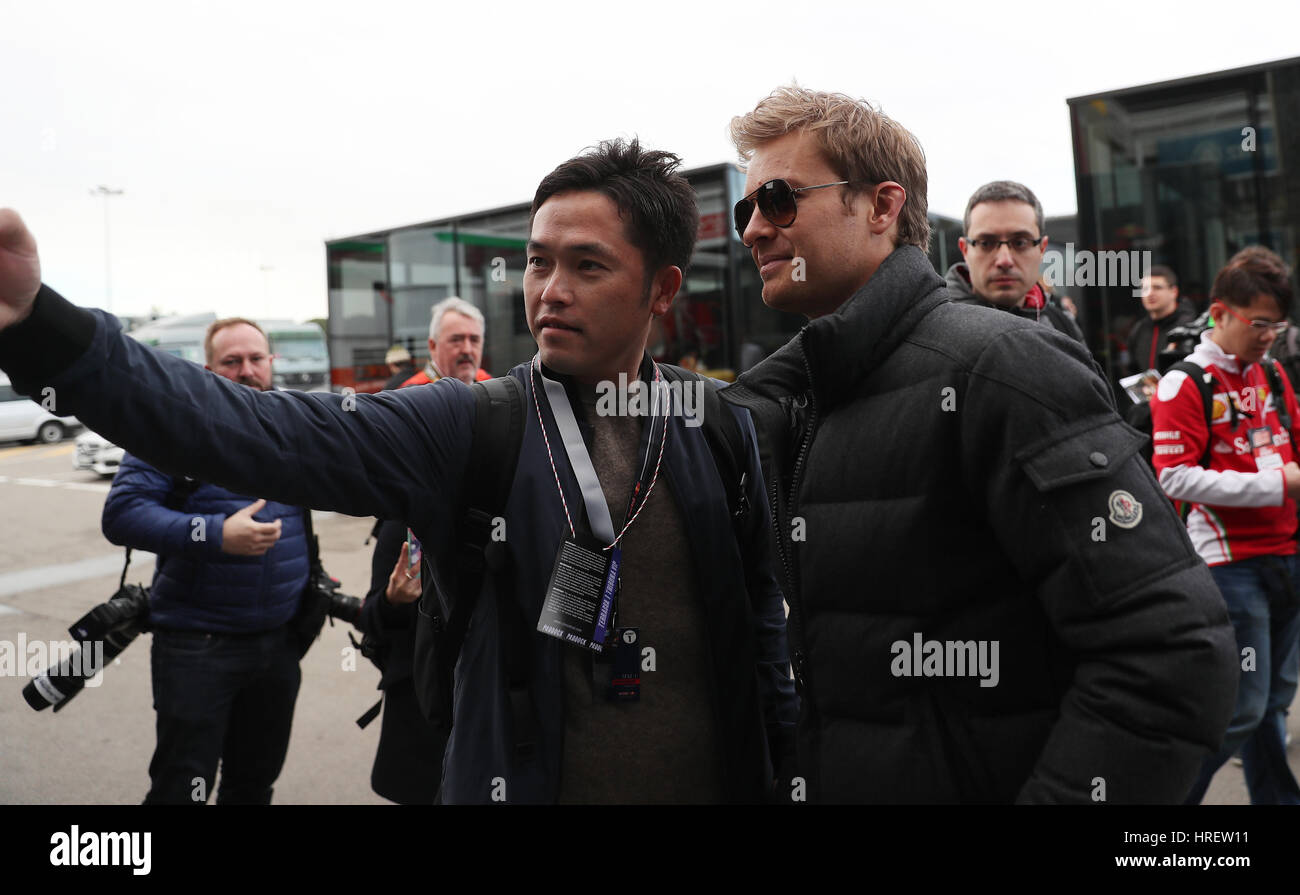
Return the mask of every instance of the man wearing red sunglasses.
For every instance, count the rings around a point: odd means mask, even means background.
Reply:
[[[1220,748],[1206,760],[1187,800],[1199,804],[1218,767],[1240,750],[1250,797],[1253,804],[1300,804],[1300,788],[1288,765],[1285,746],[1285,714],[1295,696],[1300,655],[1300,572],[1296,555],[1296,499],[1300,497],[1300,466],[1295,461],[1293,435],[1300,411],[1286,374],[1266,353],[1285,329],[1292,295],[1288,269],[1277,255],[1258,246],[1241,250],[1215,277],[1210,312],[1215,324],[1187,360],[1200,369],[1209,395],[1209,408],[1193,373],[1175,367],[1161,379],[1152,407],[1154,462],[1162,487],[1171,498],[1188,504],[1187,526],[1191,539],[1219,585],[1235,630],[1241,661],[1236,709]]]
[[[1235,666],[1233,636],[1214,583],[1138,453],[1142,438],[1121,422],[1084,346],[1052,329],[993,309],[954,303],[927,258],[926,171],[922,148],[901,125],[851,97],[791,87],[779,89],[732,123],[732,137],[747,168],[746,194],[735,206],[735,224],[760,273],[764,303],[811,319],[797,337],[721,393],[752,412],[759,436],[789,615],[788,631],[801,707],[798,734],[800,771],[810,800],[850,802],[1177,802],[1183,799],[1207,750],[1216,746],[1231,712]]]

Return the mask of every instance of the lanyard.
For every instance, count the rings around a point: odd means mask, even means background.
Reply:
[[[654,365],[655,378],[652,387],[651,415],[645,459],[633,490],[622,529],[616,535],[605,497],[563,385],[546,377],[541,371],[539,353],[530,367],[530,388],[553,474],[571,533],[576,533],[559,478],[537,396],[536,379],[541,379],[567,455],[581,491],[593,533],[603,541],[609,542],[605,550],[617,547],[622,537],[644,508],[656,483],[667,439],[668,401],[664,399],[659,450],[648,486],[645,479],[653,442],[653,431],[662,392],[662,380],[658,365]]]

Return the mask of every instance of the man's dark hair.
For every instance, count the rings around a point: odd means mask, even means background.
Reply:
[[[624,223],[626,237],[643,255],[647,286],[655,273],[666,266],[676,266],[685,271],[691,259],[698,231],[699,218],[694,189],[678,171],[680,157],[665,151],[643,149],[634,137],[630,142],[618,139],[604,141],[560,165],[542,180],[535,194],[530,211],[530,224],[543,203],[557,194],[574,191],[596,191],[608,197],[615,204]]]
[[[972,210],[978,205],[986,202],[1007,201],[1018,201],[1030,205],[1034,212],[1040,238],[1044,235],[1045,219],[1041,204],[1033,192],[1022,184],[1011,181],[994,181],[981,186],[970,198],[966,207],[963,220],[963,231],[968,239],[976,234],[970,234]]]
[[[1148,277],[1160,277],[1164,279],[1169,287],[1177,287],[1178,283],[1177,277],[1172,268],[1164,265],[1155,265],[1150,269]]]
[[[1234,255],[1215,277],[1210,297],[1238,307],[1248,307],[1260,293],[1268,295],[1276,301],[1283,316],[1289,316],[1293,293],[1289,269],[1279,256],[1270,250],[1261,246],[1248,246]]]

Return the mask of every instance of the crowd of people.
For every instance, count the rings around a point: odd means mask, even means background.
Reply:
[[[940,277],[929,263],[925,157],[913,134],[863,101],[783,86],[730,125],[748,180],[733,221],[758,270],[765,304],[809,321],[792,341],[727,385],[652,359],[646,339],[679,294],[700,224],[694,194],[672,153],[612,139],[560,164],[540,182],[531,207],[523,301],[538,355],[495,380],[482,371],[483,314],[455,297],[433,307],[426,365],[395,348],[389,388],[375,395],[328,395],[272,390],[266,337],[247,319],[218,320],[207,335],[207,371],[125,338],[107,313],[77,307],[42,282],[34,239],[13,211],[0,211],[0,366],[23,395],[56,388],[61,406],[130,452],[105,505],[105,535],[163,556],[153,590],[153,662],[158,731],[148,801],[205,801],[221,765],[220,801],[267,802],[284,758],[299,678],[293,620],[310,573],[308,507],[378,518],[371,588],[356,620],[384,677],[383,727],[371,785],[392,801],[428,803],[687,802],[1022,803],[1199,802],[1217,768],[1239,752],[1253,802],[1300,803],[1285,753],[1285,716],[1296,688],[1297,654],[1295,397],[1286,373],[1266,356],[1290,313],[1289,271],[1264,248],[1239,253],[1216,278],[1208,325],[1184,367],[1166,371],[1150,400],[1151,460],[1086,346],[1072,310],[1039,277],[1047,241],[1041,204],[1025,185],[1001,180],[977,188],[964,211],[961,261]],[[1171,269],[1151,270],[1129,360],[1144,372],[1186,319]],[[641,386],[654,400],[602,402],[609,384]]]

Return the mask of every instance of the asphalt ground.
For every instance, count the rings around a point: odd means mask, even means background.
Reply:
[[[73,471],[71,441],[56,446],[0,446],[0,642],[69,641],[68,626],[117,590],[124,552],[106,541],[100,531],[100,515],[109,484],[89,471]],[[0,804],[128,804],[141,802],[149,787],[148,766],[155,740],[150,671],[150,637],[144,633],[104,670],[101,684],[78,693],[61,712],[33,711],[20,696],[28,676],[0,676]],[[369,778],[379,734],[378,720],[362,731],[354,721],[377,700],[379,672],[367,659],[353,655],[344,624],[328,625],[302,662],[302,678],[287,759],[273,796],[277,804],[362,804],[387,803],[370,790]],[[314,522],[327,572],[342,581],[343,592],[363,597],[369,583],[370,548],[363,545],[374,520],[315,513]],[[148,584],[154,568],[153,554],[134,552],[127,580]]]

